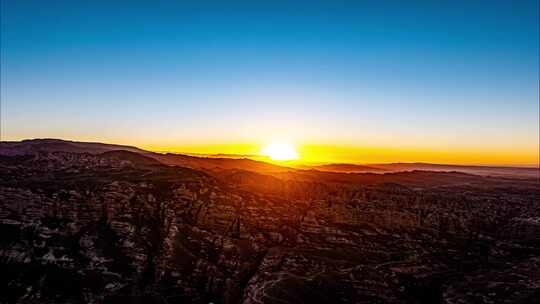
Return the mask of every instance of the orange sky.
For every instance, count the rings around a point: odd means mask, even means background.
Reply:
[[[300,158],[298,162],[302,163],[337,162],[362,163],[420,162],[447,164],[495,165],[539,166],[539,154],[534,142],[530,146],[516,147],[515,149],[491,146],[470,148],[462,147],[440,147],[436,148],[424,147],[408,147],[390,146],[382,147],[345,145],[311,144],[295,144]],[[209,145],[199,144],[184,146],[180,145],[176,146],[142,145],[146,150],[161,151],[210,154],[217,154],[221,153],[230,154],[259,155],[266,144],[244,144],[223,144]]]
[[[142,138],[135,136],[130,138],[82,136],[47,136],[43,133],[43,136],[4,136],[1,140],[20,140],[34,138],[59,138],[69,140],[98,142],[136,146],[150,151],[197,154],[231,154],[256,156],[261,154],[264,147],[271,143],[280,142],[290,143],[295,147],[299,157],[298,163],[381,163],[404,162],[420,162],[444,164],[493,165],[528,166],[540,166],[539,144],[538,140],[527,141],[523,139],[515,140],[511,145],[503,141],[464,142],[459,145],[450,142],[426,140],[424,143],[418,140],[411,139],[409,143],[396,140],[393,144],[390,140],[380,141],[378,145],[366,143],[362,144],[349,143],[344,141],[330,144],[296,140],[282,140],[278,139],[245,141],[240,143],[218,142],[209,144],[198,141],[176,139],[172,136],[163,138],[153,137]]]

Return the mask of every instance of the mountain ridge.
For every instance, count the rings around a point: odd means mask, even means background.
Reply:
[[[198,169],[214,171],[237,169],[247,170],[262,173],[282,173],[306,170],[315,170],[321,172],[350,173],[372,173],[376,174],[409,171],[460,172],[471,174],[486,176],[531,178],[540,178],[540,169],[536,167],[517,167],[495,166],[465,165],[452,165],[425,163],[421,162],[409,163],[398,162],[394,163],[361,164],[339,163],[332,163],[320,165],[302,165],[295,167],[290,167],[258,160],[252,159],[244,155],[230,155],[220,154],[209,156],[197,156],[193,154],[171,153],[161,153],[145,150],[134,146],[95,142],[86,142],[49,138],[39,138],[17,141],[0,141],[0,155],[9,155],[7,156],[32,154],[42,151],[52,152],[57,151],[80,153],[100,154],[105,152],[122,150],[140,154],[149,157],[167,165],[174,165]]]

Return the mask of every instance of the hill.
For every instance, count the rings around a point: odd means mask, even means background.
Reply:
[[[31,140],[13,141],[6,141],[0,142],[0,155],[12,156],[19,155],[29,155],[41,152],[55,152],[59,151],[63,152],[82,153],[98,154],[109,151],[121,150],[139,153],[145,153],[147,152],[136,147],[123,145],[109,144],[94,142],[81,142],[57,139],[29,139]]]
[[[350,164],[344,163],[337,164],[328,164],[322,165],[310,166],[307,168],[322,171],[333,172],[354,173],[366,172],[369,173],[377,173],[387,171],[386,169],[365,165]]]
[[[0,155],[7,156],[33,155],[38,153],[49,152],[61,152],[80,153],[99,154],[114,151],[124,151],[123,156],[127,157],[126,152],[135,153],[167,165],[172,165],[186,167],[194,169],[217,171],[222,170],[237,169],[246,170],[264,173],[279,172],[286,172],[294,169],[251,159],[245,158],[213,157],[203,157],[180,154],[168,153],[156,153],[131,146],[99,143],[95,142],[81,142],[56,139],[33,139],[14,142],[0,142]],[[135,156],[131,153],[129,157],[133,158]]]
[[[453,171],[486,176],[499,176],[510,177],[533,178],[540,178],[540,168],[522,167],[513,167],[491,166],[452,165],[448,165],[424,163],[392,163],[390,164],[369,164],[368,166],[381,169],[390,172],[411,171],[415,170],[434,171]]]
[[[157,160],[153,158],[145,156],[141,154],[135,152],[120,150],[115,150],[111,151],[107,151],[99,155],[102,157],[109,158],[114,158],[120,160],[128,161],[134,164],[143,165],[160,165],[161,163]]]
[[[224,170],[237,169],[252,171],[262,173],[284,172],[293,171],[295,170],[292,168],[276,165],[260,161],[253,160],[245,158],[227,158],[205,157],[198,157],[179,154],[175,154],[169,153],[165,154],[153,153],[147,154],[147,155],[167,165],[176,165],[196,169],[216,171]]]

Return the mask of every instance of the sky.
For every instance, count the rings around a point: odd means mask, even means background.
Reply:
[[[47,1],[1,0],[0,58],[1,139],[54,138],[128,144],[156,151],[256,154],[268,143],[287,142],[296,146],[302,160],[330,162],[426,162],[472,164],[539,165],[539,1],[203,1]]]

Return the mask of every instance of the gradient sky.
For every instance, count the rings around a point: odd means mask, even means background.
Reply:
[[[230,2],[192,1],[45,1],[1,0],[1,140],[47,137],[131,144],[150,149],[208,153],[257,153],[265,143],[283,139],[298,145],[303,158],[311,160],[368,162],[409,161],[490,164],[539,164],[539,1],[260,1]]]

